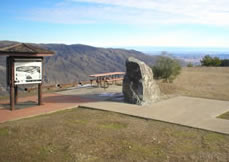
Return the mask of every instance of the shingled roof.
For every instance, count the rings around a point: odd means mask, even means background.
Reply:
[[[18,56],[51,56],[55,53],[52,51],[50,51],[39,47],[31,44],[23,43],[20,43],[10,46],[2,48],[0,48],[0,57],[1,55]]]

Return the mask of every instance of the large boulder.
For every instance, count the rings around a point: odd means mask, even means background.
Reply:
[[[126,62],[126,73],[124,77],[123,85],[123,89],[124,99],[126,102],[140,105],[147,104],[158,101],[160,97],[160,90],[158,86],[153,78],[153,74],[151,68],[141,61],[132,57],[129,57]]]

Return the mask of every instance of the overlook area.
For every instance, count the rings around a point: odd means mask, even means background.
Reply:
[[[142,0],[36,0],[2,0],[0,14],[0,121],[0,162],[229,162],[229,17],[229,0]]]
[[[0,126],[1,145],[8,146],[0,149],[0,161],[11,161],[17,159],[24,161],[29,161],[35,158],[44,161],[48,161],[53,158],[56,161],[66,161],[70,160],[85,161],[106,161],[119,160],[130,161],[134,160],[173,161],[181,160],[186,161],[200,160],[219,161],[227,161],[228,152],[228,135],[213,132],[189,127],[152,120],[137,118],[132,116],[111,112],[99,111],[100,107],[106,111],[118,103],[118,107],[124,110],[129,106],[123,103],[117,98],[122,91],[122,86],[111,86],[106,89],[87,86],[78,89],[73,87],[57,89],[60,92],[45,92],[61,95],[65,95],[56,99],[54,96],[45,95],[45,101],[48,106],[41,109],[55,111],[55,104],[73,108],[69,110],[64,110],[60,107],[62,111],[51,114],[8,122],[2,123]],[[214,104],[219,106],[220,110],[214,117],[215,120],[226,111],[220,108],[226,108],[229,106],[221,105],[222,100],[228,102],[228,68],[214,67],[192,67],[190,68],[183,68],[180,75],[175,79],[173,83],[166,83],[158,81],[161,90],[165,96],[164,101],[169,102],[181,95],[209,99],[213,99],[211,104],[201,107],[197,112],[199,117],[198,121],[205,119],[205,114],[201,115],[200,109],[204,108],[209,109],[209,113],[213,112]],[[205,104],[200,101],[187,105],[185,100],[181,98],[179,108],[175,106],[169,114],[178,112],[182,112],[180,108],[184,108],[188,106],[188,109],[198,108],[199,103]],[[17,110],[18,114],[23,111],[32,112],[32,109],[37,109],[33,101],[32,97],[30,97],[30,103],[22,102],[20,106],[23,108]],[[152,111],[153,116],[159,112],[154,111],[155,107],[146,109]],[[130,107],[135,110],[145,111],[145,108],[138,108]],[[173,104],[169,103],[165,108],[172,108]],[[33,93],[24,92],[22,95],[33,95]],[[224,114],[223,121],[227,121],[228,117]],[[20,151],[16,151],[18,147],[24,147]],[[77,105],[82,105],[82,108],[74,108]],[[191,120],[186,118],[187,123]],[[90,109],[93,107],[97,107],[97,109]],[[177,116],[176,119],[181,118]]]

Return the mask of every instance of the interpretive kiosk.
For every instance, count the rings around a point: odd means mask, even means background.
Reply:
[[[42,106],[42,84],[44,68],[43,62],[44,58],[44,56],[51,56],[55,53],[54,52],[47,50],[31,44],[19,43],[14,45],[2,48],[0,48],[0,56],[7,56],[6,61],[7,65],[7,84],[10,88],[10,100],[11,110],[14,110],[15,106],[17,102],[18,94],[18,85],[37,84],[38,86],[38,104]]]

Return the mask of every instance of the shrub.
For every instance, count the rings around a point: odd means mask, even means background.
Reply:
[[[202,66],[220,66],[221,65],[221,61],[218,57],[214,57],[214,58],[209,55],[205,55],[207,56],[203,56],[205,57],[200,61]]]
[[[187,67],[193,67],[193,64],[191,62],[187,64]]]
[[[156,62],[156,63],[152,68],[154,74],[154,78],[157,79],[162,79],[168,82],[172,82],[180,72],[181,68],[181,67],[178,61],[172,58],[164,56],[160,56],[160,57]]]
[[[229,59],[224,59],[222,60],[221,61],[221,66],[226,67],[224,66],[229,66]]]
[[[218,57],[214,57],[212,61],[212,65],[215,66],[220,66],[221,65],[221,61]]]
[[[210,55],[206,55],[206,57],[205,55],[201,61],[200,61],[202,66],[211,66],[212,58]]]

